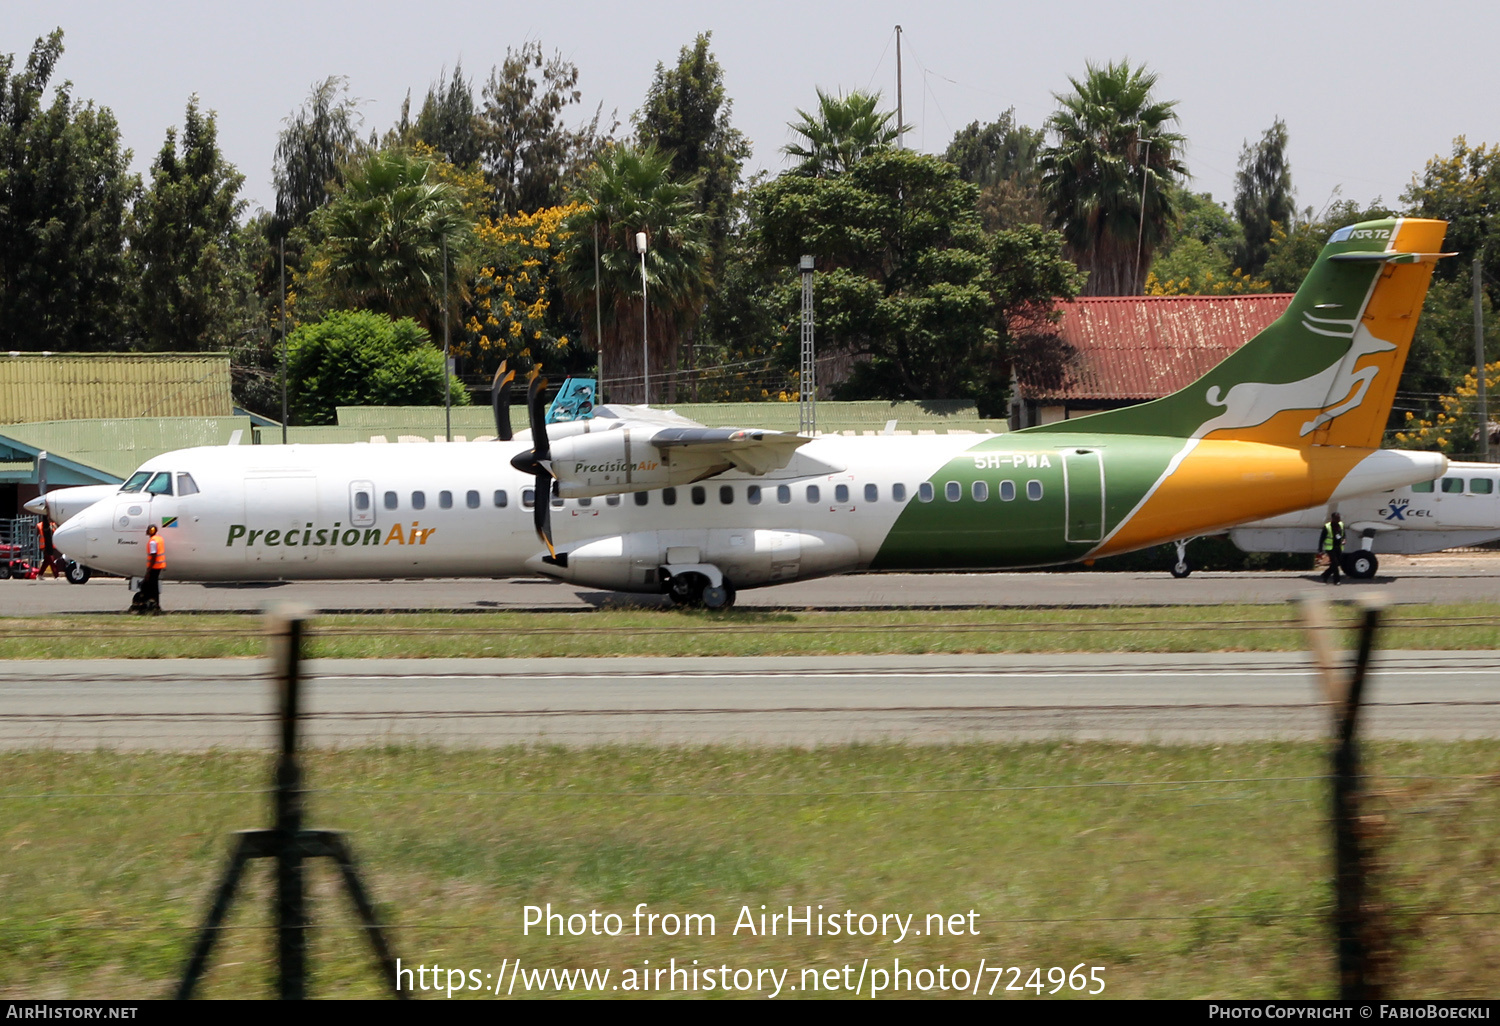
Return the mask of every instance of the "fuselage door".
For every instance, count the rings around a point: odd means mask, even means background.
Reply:
[[[356,527],[370,527],[375,525],[376,521],[375,490],[372,482],[365,481],[355,481],[350,484],[350,498],[349,523]]]
[[[1064,464],[1066,507],[1065,540],[1069,542],[1097,542],[1103,539],[1104,523],[1105,484],[1101,455],[1097,450],[1069,449],[1064,451]]]

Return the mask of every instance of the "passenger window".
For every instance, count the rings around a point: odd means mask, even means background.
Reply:
[[[481,503],[480,493],[476,490],[470,490],[466,492],[466,506],[470,509],[476,509],[480,507]]]
[[[551,507],[554,509],[561,509],[564,505],[564,499],[559,495],[554,494],[551,498]]]
[[[493,503],[496,508],[505,508],[508,504],[508,496],[506,490],[495,490],[493,494]]]
[[[1430,493],[1434,492],[1434,481],[1418,482],[1410,487],[1412,492],[1417,493]]]
[[[747,502],[752,505],[758,505],[761,501],[761,487],[757,485],[750,485],[747,489]]]
[[[917,498],[922,502],[933,502],[935,495],[933,485],[929,482],[923,482],[918,487]]]
[[[864,487],[864,500],[869,503],[873,503],[878,501],[878,485],[871,483],[867,483]]]
[[[1040,500],[1043,495],[1043,484],[1038,480],[1031,480],[1027,482],[1027,496],[1029,500]]]
[[[835,487],[835,502],[842,504],[846,504],[849,500],[849,490],[848,485],[840,484]]]
[[[724,485],[719,488],[719,496],[721,504],[726,505],[732,504],[734,500],[734,491],[732,486]]]
[[[906,489],[904,483],[897,483],[892,485],[892,500],[896,502],[903,502],[906,498]]]
[[[998,492],[1000,500],[1006,502],[1013,501],[1016,496],[1016,490],[1014,482],[1010,480],[1004,480],[1000,482]]]
[[[522,494],[522,502],[523,508],[530,509],[534,507],[535,503],[535,489],[531,488],[524,488]]]
[[[411,498],[411,505],[414,510],[421,510],[425,508],[425,492],[421,491],[413,491]]]
[[[676,489],[672,487],[662,489],[662,500],[664,504],[670,506],[675,504],[677,497]]]
[[[816,485],[808,485],[806,491],[806,498],[808,503],[818,503],[820,500],[820,488]]]
[[[180,471],[177,475],[177,489],[179,497],[199,493],[199,489],[191,475]]]
[[[395,510],[398,506],[398,496],[396,491],[386,491],[383,496],[384,504],[384,508],[388,510]]]
[[[145,471],[138,471],[131,476],[122,486],[120,492],[139,492],[145,485],[151,476],[151,472]]]
[[[634,501],[637,506],[646,506],[649,501],[649,493],[642,491],[634,492]]]
[[[171,472],[160,472],[155,475],[145,489],[147,493],[154,495],[173,495]]]
[[[987,501],[989,495],[989,491],[987,482],[982,480],[973,482],[971,489],[972,498],[976,501]]]
[[[453,496],[451,491],[447,490],[442,490],[439,494],[439,507],[443,509],[451,509],[453,505]]]
[[[592,497],[582,497],[577,500],[578,505],[581,507],[588,507],[592,505]]]
[[[613,507],[618,507],[621,503],[621,496],[618,494],[613,494],[605,496],[606,505]]]
[[[357,511],[368,511],[371,506],[371,499],[369,493],[362,490],[356,492],[354,496],[354,506]]]
[[[947,501],[954,502],[960,499],[962,491],[961,485],[955,481],[948,481],[945,486],[945,497]]]
[[[694,505],[703,505],[706,501],[706,492],[703,486],[693,486],[691,490],[691,500]]]
[[[1462,493],[1463,489],[1463,478],[1446,477],[1442,479],[1442,491],[1445,493]]]
[[[787,504],[791,502],[791,490],[789,486],[785,485],[781,485],[777,487],[777,502],[783,504]]]
[[[1478,479],[1471,479],[1469,484],[1471,492],[1475,494],[1492,494],[1494,489],[1494,483],[1493,479],[1483,478]]]

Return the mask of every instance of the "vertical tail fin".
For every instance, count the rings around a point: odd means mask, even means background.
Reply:
[[[1283,315],[1192,385],[1160,399],[1134,407],[1025,430],[1038,433],[1065,431],[1244,440],[1289,446],[1336,445],[1378,449],[1446,228],[1444,220],[1391,219],[1350,225],[1334,233]]]

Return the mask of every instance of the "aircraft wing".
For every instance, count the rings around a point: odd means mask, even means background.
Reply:
[[[657,431],[650,439],[652,445],[668,456],[672,450],[680,450],[695,457],[725,462],[744,472],[759,475],[786,466],[797,448],[810,441],[809,437],[774,431],[725,428],[717,429],[672,427]]]

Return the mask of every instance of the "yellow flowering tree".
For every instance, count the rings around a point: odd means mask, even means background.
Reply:
[[[493,218],[482,218],[476,229],[480,258],[469,287],[469,300],[462,328],[454,340],[454,351],[469,374],[490,376],[502,360],[522,372],[540,363],[552,378],[563,372],[586,370],[592,363],[592,354],[577,344],[579,336],[573,311],[556,302],[556,272],[562,260],[562,246],[571,234],[562,226],[565,219],[584,208],[577,203]]]
[[[1438,411],[1430,419],[1407,411],[1404,427],[1393,432],[1394,443],[1403,448],[1436,451],[1454,454],[1468,454],[1478,451],[1477,418],[1478,377],[1472,367],[1453,393],[1440,398]],[[1500,361],[1486,364],[1486,388],[1488,396],[1495,397],[1500,383]],[[1490,414],[1491,425],[1495,421]]]

